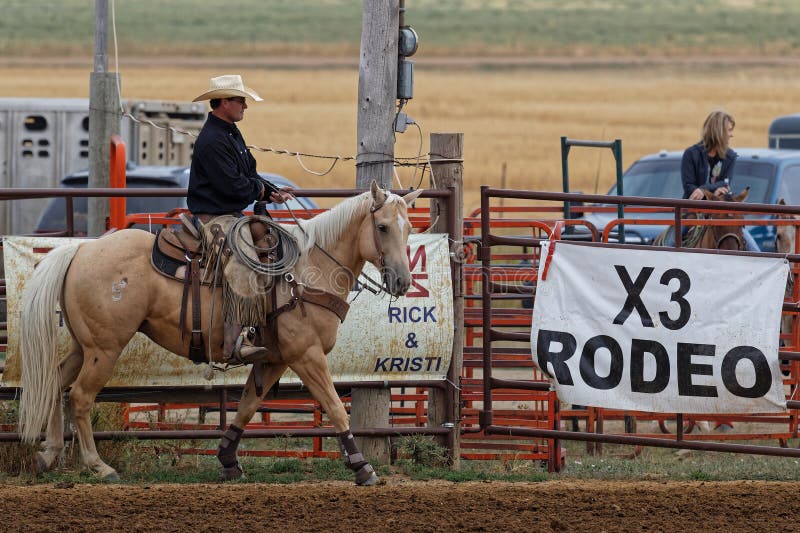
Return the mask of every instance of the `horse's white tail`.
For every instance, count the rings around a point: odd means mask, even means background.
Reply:
[[[22,392],[20,401],[19,426],[23,442],[32,443],[38,440],[42,427],[47,421],[61,392],[60,385],[59,359],[56,352],[57,316],[55,311],[62,288],[66,273],[81,243],[74,243],[54,248],[37,266],[32,277],[26,284],[22,299],[23,303],[20,321],[20,335],[21,381]]]

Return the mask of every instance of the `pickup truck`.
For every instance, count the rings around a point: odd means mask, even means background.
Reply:
[[[738,157],[731,182],[732,191],[738,192],[749,186],[748,203],[776,203],[781,197],[789,204],[800,205],[800,150],[737,148]],[[623,175],[623,192],[625,196],[668,198],[682,198],[683,192],[680,170],[683,151],[661,152],[645,156],[633,163]],[[626,242],[650,244],[666,226],[657,225],[649,226],[629,225],[625,228]],[[774,226],[759,225],[746,227],[762,251],[769,252],[775,251],[776,230]],[[606,224],[617,217],[616,209],[613,213],[587,213],[584,218],[602,231]],[[625,214],[629,218],[672,218],[672,213],[654,213],[640,214]],[[608,195],[617,195],[616,185],[609,190]],[[760,214],[751,218],[765,218]]]

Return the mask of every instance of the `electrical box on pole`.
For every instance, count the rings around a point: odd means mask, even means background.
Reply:
[[[413,98],[413,62],[406,59],[416,53],[418,46],[418,36],[416,32],[412,27],[404,25],[403,1],[401,4],[401,12],[398,42],[398,73],[397,100],[408,100]]]

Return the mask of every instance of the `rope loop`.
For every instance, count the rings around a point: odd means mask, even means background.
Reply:
[[[259,215],[252,215],[239,218],[229,229],[227,237],[229,245],[238,260],[249,269],[257,273],[272,276],[279,276],[292,270],[300,256],[300,249],[296,238],[285,228],[268,217]],[[241,232],[244,225],[256,221],[262,223],[279,234],[282,245],[283,253],[281,258],[271,263],[263,263],[245,254],[246,246],[258,252],[269,251],[244,241]]]

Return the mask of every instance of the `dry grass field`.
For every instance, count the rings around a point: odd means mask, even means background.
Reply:
[[[642,155],[664,149],[679,150],[698,140],[701,123],[708,111],[718,106],[728,109],[738,119],[733,146],[766,146],[768,124],[777,116],[800,111],[796,98],[797,68],[736,66],[727,69],[671,66],[594,69],[453,69],[419,68],[415,76],[415,97],[405,109],[421,126],[422,146],[416,126],[397,137],[396,156],[410,157],[427,154],[430,132],[465,132],[466,212],[478,205],[480,184],[501,185],[502,166],[506,164],[505,186],[518,189],[561,190],[560,137],[600,140],[622,139],[625,168]],[[246,83],[260,92],[267,102],[251,106],[241,127],[250,144],[319,154],[355,156],[357,80],[357,69],[253,69],[240,69]],[[121,66],[122,98],[189,100],[206,89],[209,77],[224,73],[218,68],[126,68]],[[0,67],[0,96],[59,97],[87,97],[89,92],[89,66],[57,68]],[[571,190],[606,192],[614,178],[614,163],[609,150],[574,149],[570,157]],[[339,162],[332,173],[321,177],[306,173],[293,157],[256,152],[260,169],[284,174],[305,187],[352,187],[355,182],[354,162]],[[401,169],[399,177],[404,188],[412,184],[413,169]],[[323,160],[306,159],[308,167],[322,171],[330,165]]]

